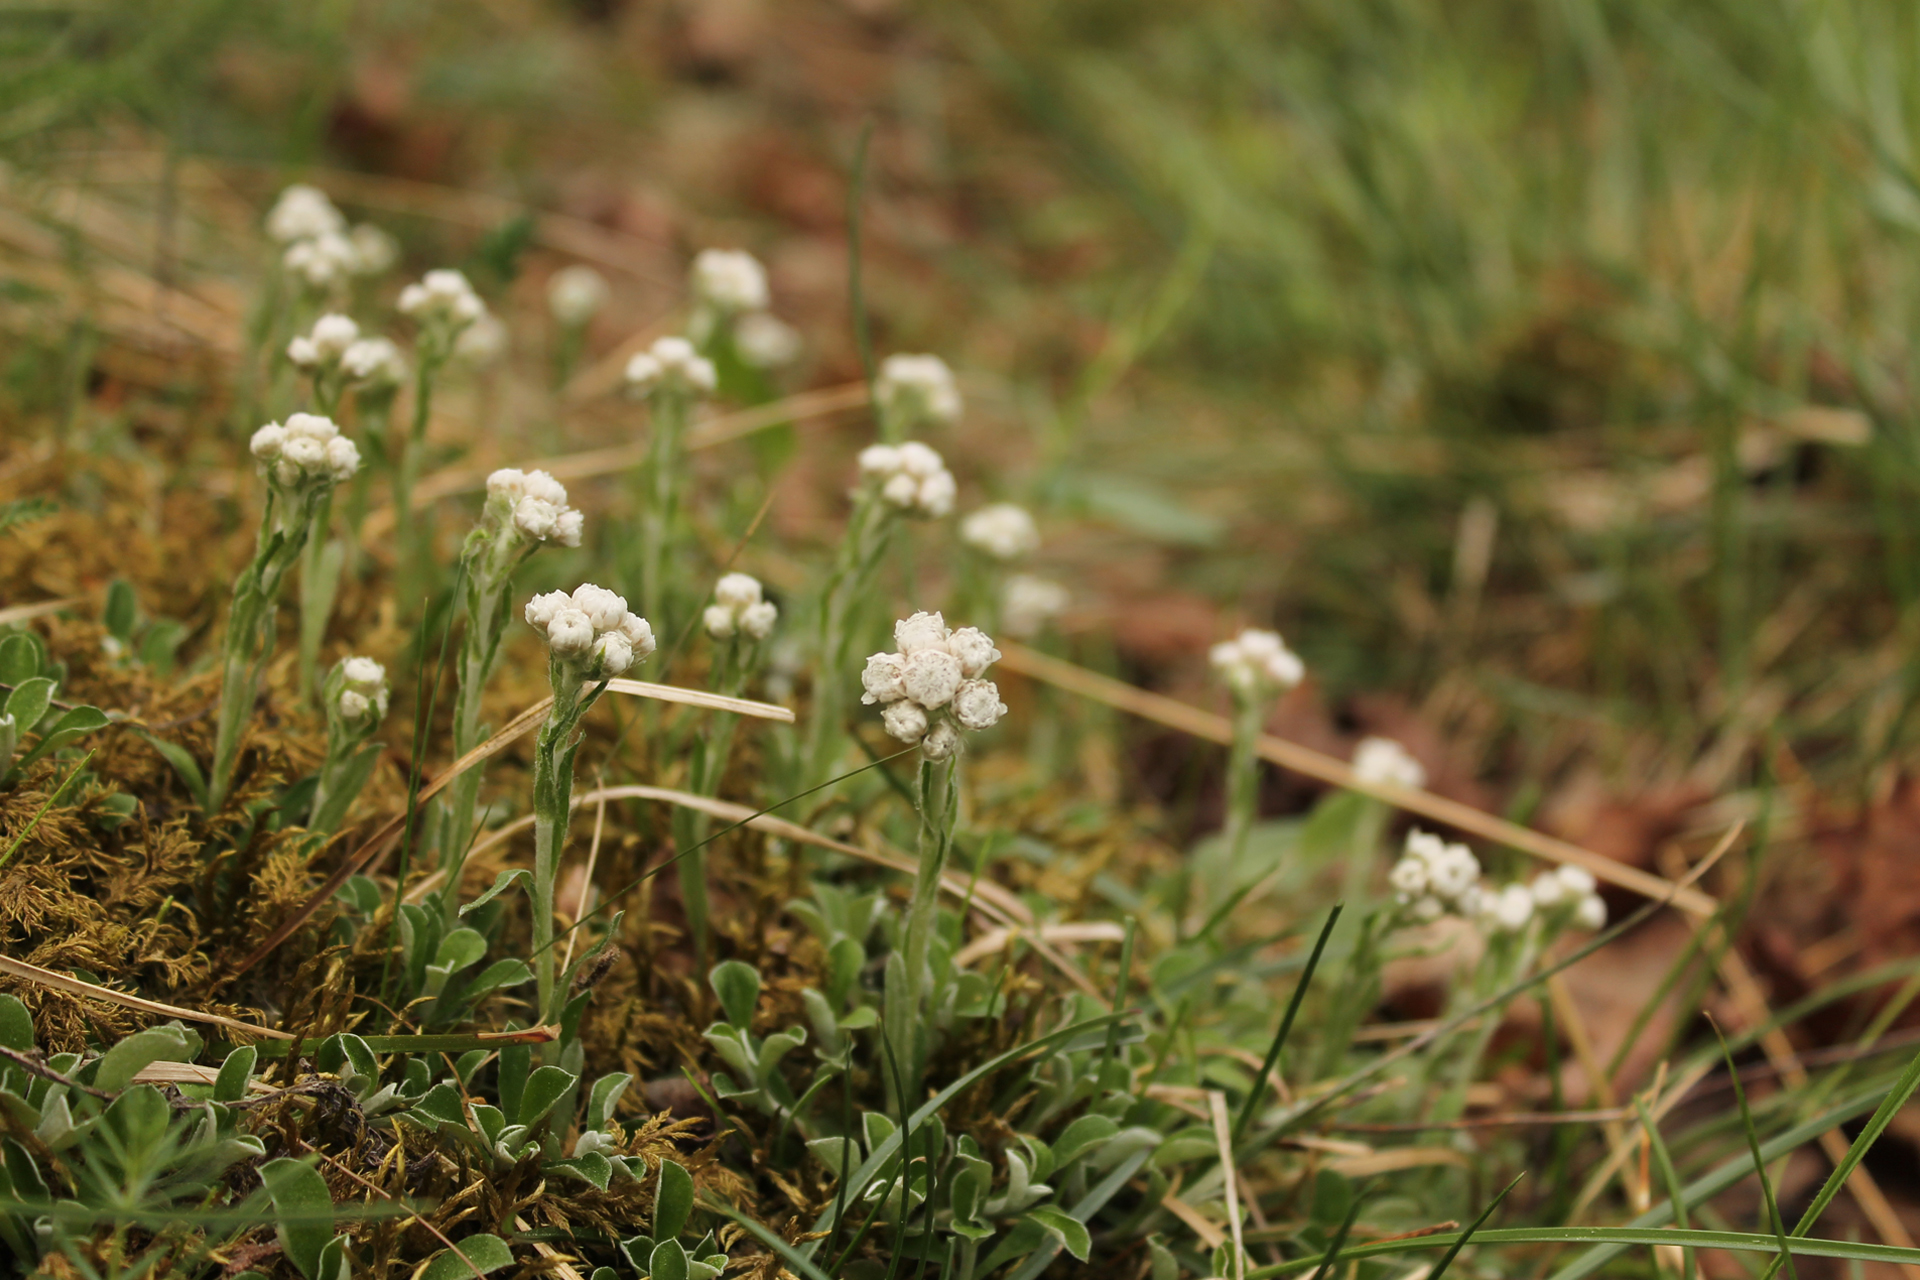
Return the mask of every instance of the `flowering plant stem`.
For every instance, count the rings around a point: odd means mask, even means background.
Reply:
[[[534,944],[539,1022],[555,1022],[560,1013],[554,945],[554,908],[557,871],[568,828],[574,764],[581,741],[577,726],[605,685],[582,686],[578,666],[557,656],[550,658],[550,676],[554,701],[536,739],[534,785],[535,857],[531,887]],[[550,1043],[542,1046],[543,1061],[557,1065],[561,1045]]]
[[[929,957],[937,921],[937,906],[941,880],[951,848],[957,812],[956,759],[939,762],[921,760],[916,795],[919,812],[919,862],[897,962],[889,961],[883,998],[884,1031],[907,1080],[917,1085],[923,1063],[916,1049],[916,1030],[921,1018],[931,1011],[925,1009],[930,974]]]
[[[848,532],[839,549],[836,562],[823,591],[819,608],[819,652],[805,768],[807,785],[815,786],[834,776],[845,738],[845,685],[836,675],[852,666],[849,649],[859,628],[860,610],[888,548],[895,525],[892,512],[871,489],[863,488],[856,498]]]
[[[398,533],[402,583],[418,583],[425,568],[427,525],[413,509],[412,495],[423,459],[435,380],[447,357],[445,339],[428,340],[424,334],[415,377],[413,409],[409,433],[404,442],[397,441],[399,456],[393,464],[393,502]]]
[[[1229,885],[1236,883],[1243,870],[1241,865],[1250,832],[1258,813],[1260,766],[1258,743],[1267,716],[1267,704],[1258,698],[1238,697],[1236,701],[1228,773],[1225,837]]]
[[[241,742],[275,634],[274,620],[278,599],[287,573],[298,562],[331,486],[288,491],[271,485],[254,556],[235,584],[222,651],[223,672],[214,753],[209,778],[209,811],[217,811],[229,791]]]
[[[680,853],[676,869],[696,954],[696,973],[708,970],[710,918],[705,842],[711,827],[711,816],[689,808],[676,806],[672,816],[675,847]],[[698,795],[715,795],[725,771],[738,721],[732,714],[709,717],[705,733],[692,741],[689,760],[689,790]],[[739,695],[746,673],[738,655],[738,640],[726,643],[713,684],[714,691],[730,696]]]
[[[345,544],[325,536],[331,528],[332,496],[330,491],[318,504],[314,521],[314,536],[308,538],[301,557],[298,686],[303,697],[311,698],[317,686],[316,676],[319,654],[326,627],[336,600],[339,578],[345,557]]]
[[[651,400],[651,437],[646,472],[649,493],[645,502],[641,526],[640,591],[643,615],[655,620],[666,618],[665,597],[667,564],[677,535],[676,521],[681,443],[690,404],[686,395],[662,387]]]

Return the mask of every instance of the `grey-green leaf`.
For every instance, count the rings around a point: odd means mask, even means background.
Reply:
[[[659,1242],[671,1242],[682,1231],[690,1215],[694,1198],[694,1186],[689,1172],[675,1161],[663,1159],[659,1171],[651,1235]]]
[[[710,982],[724,1009],[729,1023],[744,1030],[750,1028],[761,985],[760,976],[752,966],[738,960],[728,960],[714,967],[710,974]]]
[[[514,1260],[509,1245],[495,1235],[481,1233],[454,1242],[459,1252],[444,1249],[430,1261],[420,1274],[420,1280],[457,1280],[461,1277],[471,1277],[477,1268],[483,1275],[512,1266]]]
[[[276,1232],[288,1256],[308,1280],[328,1280],[320,1273],[321,1254],[333,1237],[333,1203],[325,1181],[315,1169],[297,1160],[282,1157],[262,1164],[258,1172],[276,1211]]]

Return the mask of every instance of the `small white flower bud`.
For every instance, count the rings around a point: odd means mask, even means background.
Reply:
[[[1293,687],[1304,677],[1304,667],[1297,655],[1288,650],[1276,632],[1249,628],[1236,639],[1212,646],[1210,660],[1236,694],[1245,697],[1266,697]]]
[[[650,394],[657,389],[682,393],[711,393],[717,386],[717,375],[712,362],[700,356],[692,343],[679,336],[666,336],[656,340],[647,352],[633,356],[626,368],[626,381],[630,391],[638,395]]]
[[[891,445],[876,444],[866,447],[858,456],[858,467],[863,474],[871,476],[884,476],[901,470],[900,451]]]
[[[300,369],[312,369],[320,363],[319,351],[312,339],[306,336],[297,336],[288,343],[286,354],[290,363]]]
[[[632,664],[634,657],[632,646],[621,632],[614,630],[600,635],[595,643],[594,652],[602,670],[606,675],[615,676],[620,675]]]
[[[557,655],[569,656],[587,653],[594,646],[595,630],[587,614],[575,607],[569,606],[559,610],[546,627],[550,646]]]
[[[1535,903],[1539,908],[1546,909],[1558,906],[1569,899],[1568,891],[1560,877],[1553,871],[1543,871],[1534,878],[1530,885],[1530,891]]]
[[[921,611],[895,623],[894,632],[895,645],[902,655],[910,655],[923,649],[946,648],[950,634],[941,613]]]
[[[282,265],[289,273],[316,290],[324,290],[342,281],[352,272],[354,257],[352,246],[345,236],[337,233],[327,233],[292,243],[283,254]]]
[[[915,441],[910,441],[900,445],[898,449],[899,466],[901,470],[917,479],[928,479],[944,470],[943,460],[937,452],[925,444]]]
[[[877,702],[889,703],[906,698],[904,682],[905,659],[898,653],[875,653],[868,658],[861,678],[864,691],[862,701],[866,706]]]
[[[541,499],[528,496],[518,500],[514,506],[513,519],[515,526],[522,532],[534,538],[544,540],[553,534],[559,514],[552,505]]]
[[[931,726],[920,744],[923,757],[931,762],[940,763],[953,756],[961,746],[961,734],[951,721],[943,719]]]
[[[323,416],[305,413],[294,413],[288,417],[285,424],[288,436],[313,440],[322,443],[332,439],[338,434],[338,428],[330,419]]]
[[[549,625],[561,610],[572,606],[571,597],[564,591],[553,591],[531,597],[525,609],[525,620],[531,625],[544,629]]]
[[[363,223],[353,226],[347,236],[353,256],[352,269],[354,274],[364,276],[380,275],[388,270],[398,261],[400,250],[397,240],[382,228],[372,224]]]
[[[709,636],[715,639],[725,639],[731,637],[735,630],[735,612],[724,605],[716,604],[706,608],[703,613],[703,624]]]
[[[654,633],[646,618],[629,613],[619,622],[618,629],[628,640],[633,650],[636,661],[645,659],[655,651],[656,643]]]
[[[1025,509],[1011,503],[996,503],[972,512],[961,522],[960,533],[964,543],[997,560],[1012,561],[1031,554],[1039,547],[1039,534],[1033,518]]]
[[[1534,898],[1524,885],[1514,884],[1505,887],[1493,901],[1491,908],[1492,919],[1499,929],[1508,932],[1517,932],[1524,928],[1531,919],[1534,911]]]
[[[1431,865],[1442,859],[1446,855],[1447,843],[1435,834],[1417,829],[1410,830],[1406,838],[1404,849],[1407,856],[1419,858]]]
[[[1569,894],[1573,896],[1582,896],[1594,893],[1597,887],[1597,882],[1592,872],[1583,867],[1570,864],[1562,864],[1555,873]]]
[[[916,501],[920,514],[928,518],[942,518],[951,513],[957,494],[957,483],[951,473],[944,470],[922,481],[916,496]]]
[[[250,442],[250,451],[255,458],[265,462],[277,459],[283,450],[286,438],[286,431],[279,423],[269,423],[259,428],[252,436]]]
[[[1396,741],[1381,737],[1367,737],[1360,742],[1355,751],[1352,764],[1355,774],[1361,781],[1376,784],[1382,783],[1416,789],[1424,787],[1426,779],[1424,768]]]
[[[287,244],[339,232],[345,227],[345,219],[324,192],[308,184],[293,184],[282,191],[267,216],[265,225],[268,236],[279,243]]]
[[[1000,699],[997,687],[992,681],[969,680],[962,683],[952,699],[953,714],[962,728],[975,731],[992,728],[1009,709]]]
[[[946,704],[958,690],[963,678],[960,661],[944,650],[928,648],[909,654],[902,677],[907,697],[930,710]]]
[[[615,630],[628,615],[627,601],[613,591],[591,584],[583,584],[572,593],[573,604],[586,615],[596,632]]]
[[[521,482],[523,491],[526,495],[538,498],[557,508],[565,508],[568,502],[568,493],[563,484],[543,469],[524,473]]]
[[[750,605],[741,611],[739,620],[740,630],[750,638],[757,641],[763,641],[770,635],[778,616],[778,607],[771,601],[761,601]]]
[[[398,387],[407,380],[407,365],[397,346],[388,338],[378,336],[370,338],[363,338],[351,344],[341,356],[340,367],[350,380],[374,389]]]
[[[978,628],[966,627],[953,631],[947,640],[946,648],[959,661],[963,676],[969,679],[977,678],[1002,656],[989,637]]]
[[[1414,899],[1409,912],[1418,923],[1430,923],[1439,919],[1445,912],[1444,904],[1438,899],[1430,896]]]
[[[883,360],[875,388],[878,401],[889,416],[902,416],[913,422],[951,423],[960,417],[962,405],[951,371],[939,357],[931,355],[892,355]]]
[[[583,530],[583,514],[576,509],[569,509],[562,512],[555,522],[554,539],[564,546],[575,549],[581,545]]]
[[[920,742],[928,729],[928,718],[924,710],[913,702],[902,700],[890,703],[884,708],[882,721],[885,732],[899,741],[911,744]]]
[[[584,265],[573,265],[555,272],[548,282],[548,300],[552,315],[562,326],[575,327],[584,325],[604,307],[610,296],[610,290],[605,278],[592,268]]]
[[[1428,863],[1428,871],[1433,892],[1444,898],[1456,898],[1477,881],[1481,871],[1478,861],[1467,847],[1461,844],[1449,844],[1441,855]]]
[[[1389,884],[1404,901],[1409,901],[1426,893],[1429,880],[1429,870],[1425,860],[1417,857],[1408,856],[1400,859],[1394,864],[1389,873]]]
[[[1029,575],[1017,574],[1008,579],[1002,592],[1001,607],[1001,628],[1016,638],[1029,638],[1037,634],[1052,620],[1065,611],[1069,602],[1068,590],[1057,583]]]
[[[316,472],[326,466],[326,445],[309,437],[299,436],[287,439],[281,453],[282,460],[304,473]]]
[[[762,600],[763,588],[758,580],[747,574],[734,572],[724,575],[716,585],[714,595],[717,602],[732,609],[743,609]]]
[[[1577,928],[1588,931],[1597,931],[1603,928],[1607,921],[1607,909],[1604,900],[1595,894],[1588,894],[1578,901],[1573,916],[1573,921]]]
[[[743,251],[707,249],[695,256],[691,272],[691,283],[696,300],[726,314],[763,310],[768,305],[769,293],[765,269],[752,255]]]
[[[361,693],[348,689],[341,693],[338,702],[339,710],[342,717],[348,720],[357,720],[365,717],[372,708],[369,699]]]
[[[525,494],[525,473],[516,468],[502,468],[491,473],[485,481],[489,498],[517,499]]]
[[[357,447],[353,441],[340,435],[328,441],[325,446],[326,464],[334,481],[341,482],[349,479],[358,472],[361,462]]]
[[[802,348],[802,339],[797,330],[766,311],[754,311],[741,316],[734,326],[735,347],[744,362],[757,368],[772,369],[787,365],[797,358]]]
[[[364,657],[348,657],[342,664],[343,679],[350,685],[366,687],[375,687],[386,683],[386,674],[383,665],[372,659]]]
[[[911,509],[917,504],[921,485],[913,477],[902,472],[889,477],[881,488],[881,496],[891,504],[902,509]]]

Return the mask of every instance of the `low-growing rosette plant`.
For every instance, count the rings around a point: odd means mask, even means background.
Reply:
[[[327,725],[326,750],[313,795],[309,829],[324,836],[337,829],[367,780],[382,748],[369,740],[386,718],[391,697],[384,666],[371,658],[351,655],[336,664],[322,686],[322,699]]]

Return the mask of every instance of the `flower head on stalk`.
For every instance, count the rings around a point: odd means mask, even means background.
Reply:
[[[335,664],[322,683],[321,696],[327,724],[326,752],[317,778],[308,826],[314,832],[327,835],[337,828],[368,778],[380,748],[364,746],[388,714],[390,694],[385,667],[369,657],[350,656]]]
[[[750,575],[735,572],[724,575],[715,586],[714,603],[704,610],[703,624],[710,637],[716,640],[728,640],[738,635],[754,642],[765,640],[770,634],[778,615],[777,606],[763,598],[762,584]]]
[[[337,371],[345,354],[360,336],[359,326],[350,317],[336,313],[328,313],[318,318],[308,334],[296,336],[289,343],[286,354],[293,364],[304,371],[315,374]]]
[[[339,367],[347,382],[355,387],[362,397],[384,393],[393,394],[405,381],[409,372],[407,364],[396,344],[385,336],[359,338],[348,346],[340,356]]]
[[[767,311],[754,311],[740,315],[732,327],[735,349],[744,363],[759,369],[775,369],[792,363],[801,354],[802,338],[796,329]]]
[[[1052,621],[1064,613],[1070,601],[1068,590],[1057,582],[1027,574],[1015,574],[1008,578],[1001,592],[1001,628],[1014,638],[1025,639],[1037,635]]]
[[[464,334],[488,315],[487,308],[460,270],[443,268],[427,271],[419,282],[407,285],[398,297],[398,309],[420,325],[423,359],[433,364],[445,358]]]
[[[656,340],[647,351],[634,355],[625,367],[625,382],[630,393],[642,398],[652,398],[659,395],[675,395],[689,397],[711,394],[717,388],[717,376],[713,362],[699,355],[693,343],[682,337],[665,336]]]
[[[873,487],[884,503],[909,515],[925,518],[940,518],[951,512],[957,489],[956,481],[936,451],[922,443],[911,441],[899,445],[878,444],[867,447],[859,456],[858,464],[862,480]]]
[[[917,355],[897,354],[888,357],[882,362],[875,388],[876,399],[885,419],[893,430],[904,432],[931,425],[950,425],[961,417],[962,403],[951,369],[940,357],[928,354]]]
[[[492,540],[509,539],[530,549],[532,545],[550,540],[566,547],[579,547],[583,530],[583,514],[569,505],[566,487],[545,471],[524,472],[510,467],[494,471],[487,479],[488,500],[476,535],[485,534]]]
[[[764,310],[769,304],[769,287],[764,266],[750,253],[738,250],[706,249],[696,255],[690,271],[690,283],[695,305],[688,329],[702,346],[727,322],[738,316]]]
[[[962,746],[962,732],[989,729],[1008,711],[994,683],[981,677],[1001,655],[989,637],[976,628],[948,629],[940,613],[919,612],[895,624],[896,651],[870,655],[862,675],[863,705],[882,705],[883,726],[889,735],[911,745],[918,745],[926,759],[938,762],[949,758]]]
[[[1208,654],[1210,662],[1236,696],[1245,701],[1260,701],[1274,697],[1297,685],[1304,676],[1304,665],[1274,631],[1248,628],[1234,639],[1214,645]]]
[[[282,244],[290,244],[342,232],[346,225],[345,219],[326,193],[315,187],[305,184],[292,184],[282,191],[266,218],[265,229],[270,238]]]
[[[351,478],[361,465],[357,445],[342,435],[330,418],[298,412],[288,417],[285,424],[269,423],[255,431],[249,447],[271,485],[286,496],[293,497],[331,488],[333,484]]]
[[[1472,917],[1479,903],[1481,866],[1467,845],[1447,842],[1438,836],[1417,829],[1408,833],[1403,855],[1389,872],[1389,882],[1399,901],[1418,920],[1433,920],[1449,911]]]
[[[1563,865],[1557,868],[1540,872],[1530,884],[1529,889],[1533,902],[1543,919],[1557,925],[1571,925],[1582,930],[1595,931],[1605,926],[1607,915],[1606,903],[1597,893],[1597,881],[1591,872],[1575,865]]]
[[[1366,737],[1357,745],[1351,764],[1355,775],[1362,782],[1389,784],[1415,790],[1425,787],[1426,770],[1399,742],[1383,737]]]
[[[362,738],[377,728],[388,712],[390,691],[384,666],[371,658],[351,656],[338,662],[328,676],[322,693],[331,735],[337,728],[344,735]]]
[[[334,231],[311,238],[297,241],[288,246],[282,257],[282,263],[287,272],[304,283],[312,293],[323,294],[342,286],[355,270],[358,259],[352,244],[345,235]]]
[[[588,266],[576,264],[557,271],[548,279],[547,294],[550,311],[556,322],[567,328],[584,327],[608,302],[611,292],[607,282],[601,274]]]
[[[570,593],[556,591],[533,597],[524,609],[527,623],[544,632],[557,669],[572,675],[577,683],[617,676],[655,652],[655,639],[648,621],[629,611],[624,597],[592,584],[584,584]]]
[[[995,503],[969,513],[960,523],[960,534],[963,542],[991,558],[1004,563],[1024,558],[1038,549],[1040,542],[1039,533],[1033,517],[1022,507],[1009,503]]]

